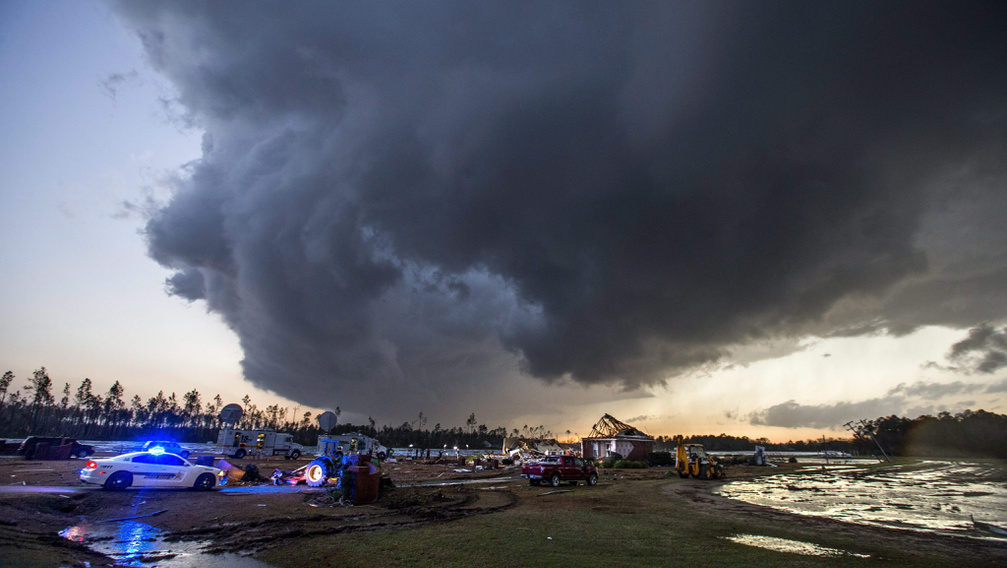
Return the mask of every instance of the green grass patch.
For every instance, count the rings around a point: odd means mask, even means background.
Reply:
[[[961,560],[953,556],[938,557],[826,531],[803,528],[799,517],[784,521],[721,513],[694,502],[670,495],[661,489],[671,483],[697,483],[697,480],[611,482],[592,488],[581,486],[571,492],[538,497],[539,490],[515,485],[523,500],[515,507],[496,513],[415,528],[344,534],[298,539],[295,544],[267,550],[257,557],[280,568],[303,566],[370,565],[388,567],[421,567],[470,566],[476,563],[507,566],[563,567],[587,565],[650,567],[714,565],[729,566],[868,566],[883,559],[886,566],[958,566]],[[807,556],[768,550],[732,542],[725,538],[741,534],[753,534],[795,540],[858,554],[868,554],[872,558]]]

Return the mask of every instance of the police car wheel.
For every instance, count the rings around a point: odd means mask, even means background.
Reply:
[[[120,471],[112,474],[104,484],[104,487],[110,490],[120,490],[128,488],[132,485],[133,475],[128,472]]]
[[[209,490],[213,488],[215,484],[215,480],[213,475],[209,473],[204,473],[198,477],[194,484],[194,488],[198,490]]]

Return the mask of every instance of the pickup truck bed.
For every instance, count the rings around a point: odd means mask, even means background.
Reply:
[[[584,481],[589,485],[596,485],[598,480],[596,468],[590,463],[586,462],[581,458],[570,456],[548,456],[539,461],[522,465],[522,475],[528,479],[531,485],[538,485],[544,482],[554,487],[558,486],[565,481],[576,485],[580,481]]]

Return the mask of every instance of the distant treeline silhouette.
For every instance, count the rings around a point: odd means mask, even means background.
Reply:
[[[58,435],[88,440],[137,440],[162,439],[199,443],[215,440],[222,425],[218,415],[225,403],[218,394],[205,403],[196,388],[177,398],[175,392],[166,397],[162,391],[145,401],[137,394],[126,402],[123,387],[117,380],[105,394],[94,394],[92,381],[86,377],[75,390],[65,382],[58,402],[53,392],[54,384],[44,366],[34,372],[22,389],[10,392],[16,376],[8,370],[0,379],[0,435],[15,438],[33,435]],[[911,456],[1007,458],[1007,415],[967,410],[954,415],[943,411],[935,417],[926,415],[911,419],[893,415],[866,421],[864,425],[889,455]],[[464,427],[443,428],[439,423],[427,430],[427,419],[421,411],[415,420],[396,426],[377,426],[372,417],[365,425],[339,424],[331,433],[357,432],[377,438],[386,446],[425,449],[500,449],[505,437],[549,438],[558,437],[543,426],[508,429],[502,426],[490,429],[471,413]],[[839,451],[859,455],[876,455],[879,450],[872,439],[851,437],[774,443],[767,439],[721,435],[688,435],[686,442],[701,443],[710,451],[752,451],[757,444],[776,451]],[[259,409],[246,394],[241,401],[244,412],[237,426],[244,429],[268,428],[293,434],[296,442],[313,447],[322,431],[312,413],[273,405]],[[673,451],[673,436],[656,436],[655,451]],[[568,429],[560,441],[577,441],[577,436]]]
[[[222,425],[219,414],[225,403],[218,394],[205,403],[196,388],[183,394],[180,401],[174,392],[167,396],[162,391],[144,401],[138,394],[126,401],[123,386],[117,381],[103,394],[94,394],[92,381],[86,377],[75,390],[65,382],[58,402],[53,391],[55,385],[44,366],[34,371],[22,389],[12,391],[15,375],[9,370],[0,379],[0,435],[17,438],[33,435],[57,435],[89,440],[138,440],[161,439],[199,443],[215,440]],[[379,429],[372,418],[367,425],[339,424],[331,433],[357,432],[379,438],[386,446],[438,449],[458,447],[462,449],[500,448],[508,430],[502,427],[491,429],[477,421],[473,412],[463,427],[443,428],[437,423],[432,430],[424,430],[427,420],[421,411],[415,420],[396,427],[383,426]],[[297,406],[293,410],[273,404],[260,409],[247,394],[241,401],[244,412],[237,426],[243,429],[268,428],[293,434],[298,443],[313,446],[322,432],[311,412],[300,413]],[[524,427],[523,435],[552,435],[543,427]],[[511,435],[523,433],[515,429]]]
[[[693,435],[685,437],[687,443],[702,443],[706,449],[713,451],[749,451],[756,445],[764,446],[767,450],[808,452],[835,451],[859,455],[880,455],[878,444],[891,456],[946,457],[980,457],[1007,458],[1007,415],[992,413],[981,410],[966,410],[956,414],[941,412],[937,417],[925,415],[912,419],[894,415],[864,421],[865,436],[774,443],[766,438],[753,439],[726,435]],[[657,450],[674,451],[674,436],[658,436],[656,446]]]

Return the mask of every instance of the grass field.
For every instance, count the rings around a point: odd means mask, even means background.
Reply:
[[[605,483],[593,488],[579,486],[571,492],[540,496],[546,490],[522,486],[512,489],[519,494],[518,504],[503,511],[410,529],[346,534],[299,539],[296,545],[273,548],[258,557],[278,567],[367,566],[407,567],[490,566],[562,567],[599,565],[608,567],[689,566],[873,566],[881,562],[886,566],[959,566],[965,561],[972,565],[1003,566],[1004,556],[987,555],[982,549],[968,550],[942,539],[904,535],[899,532],[803,518],[730,503],[710,496],[702,481],[663,479]],[[867,557],[845,555],[832,557],[800,555],[739,544],[727,539],[735,535],[760,535],[806,542]]]

